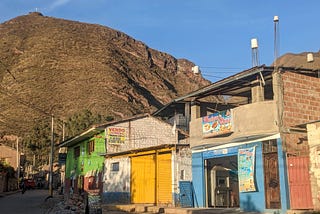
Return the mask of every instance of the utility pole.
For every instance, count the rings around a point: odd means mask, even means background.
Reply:
[[[50,166],[49,179],[49,197],[53,197],[53,166],[54,150],[54,118],[52,114],[51,117],[51,143],[50,160],[50,164],[49,162]]]
[[[18,188],[19,186],[20,171],[20,162],[19,147],[19,137],[17,137],[16,142],[17,157],[17,176]]]

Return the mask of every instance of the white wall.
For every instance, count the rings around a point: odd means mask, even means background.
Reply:
[[[104,179],[103,192],[130,192],[130,158],[128,157],[120,157],[118,158],[107,158],[105,161],[105,170]],[[117,163],[115,162],[119,162],[119,171],[112,171],[111,167],[113,163]]]

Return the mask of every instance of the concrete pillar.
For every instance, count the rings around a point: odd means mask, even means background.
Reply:
[[[252,98],[252,103],[264,101],[264,88],[262,84],[259,80],[256,80],[252,82],[251,94]]]
[[[195,118],[199,118],[201,116],[200,113],[200,104],[198,102],[194,101],[192,102],[191,103],[191,117],[190,119],[191,121],[197,119]]]
[[[191,103],[187,102],[185,104],[185,112],[186,126],[187,126],[186,129],[189,130],[190,115],[190,104]]]

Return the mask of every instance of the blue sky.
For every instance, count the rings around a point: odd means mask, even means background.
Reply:
[[[27,14],[33,11],[38,11],[47,16],[60,18],[88,23],[99,24],[121,31],[153,48],[167,53],[177,58],[185,58],[199,66],[204,77],[214,82],[224,77],[252,67],[252,54],[250,44],[251,38],[257,38],[259,45],[258,51],[260,64],[270,65],[274,58],[274,24],[273,19],[275,15],[279,16],[279,56],[286,53],[319,52],[320,30],[319,17],[320,0],[299,1],[295,0],[268,0],[262,1],[244,0],[133,0],[0,0],[0,23],[18,16]]]

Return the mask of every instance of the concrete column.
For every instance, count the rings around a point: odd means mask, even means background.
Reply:
[[[252,103],[264,101],[264,88],[260,82],[259,80],[256,80],[252,82],[251,94],[252,98]]]
[[[190,119],[191,121],[197,119],[195,118],[199,118],[201,116],[200,113],[200,104],[198,102],[194,101],[192,102],[191,103],[191,117]]]
[[[189,130],[190,116],[190,104],[191,103],[187,102],[185,104],[185,112],[186,126],[187,126],[186,129]]]

